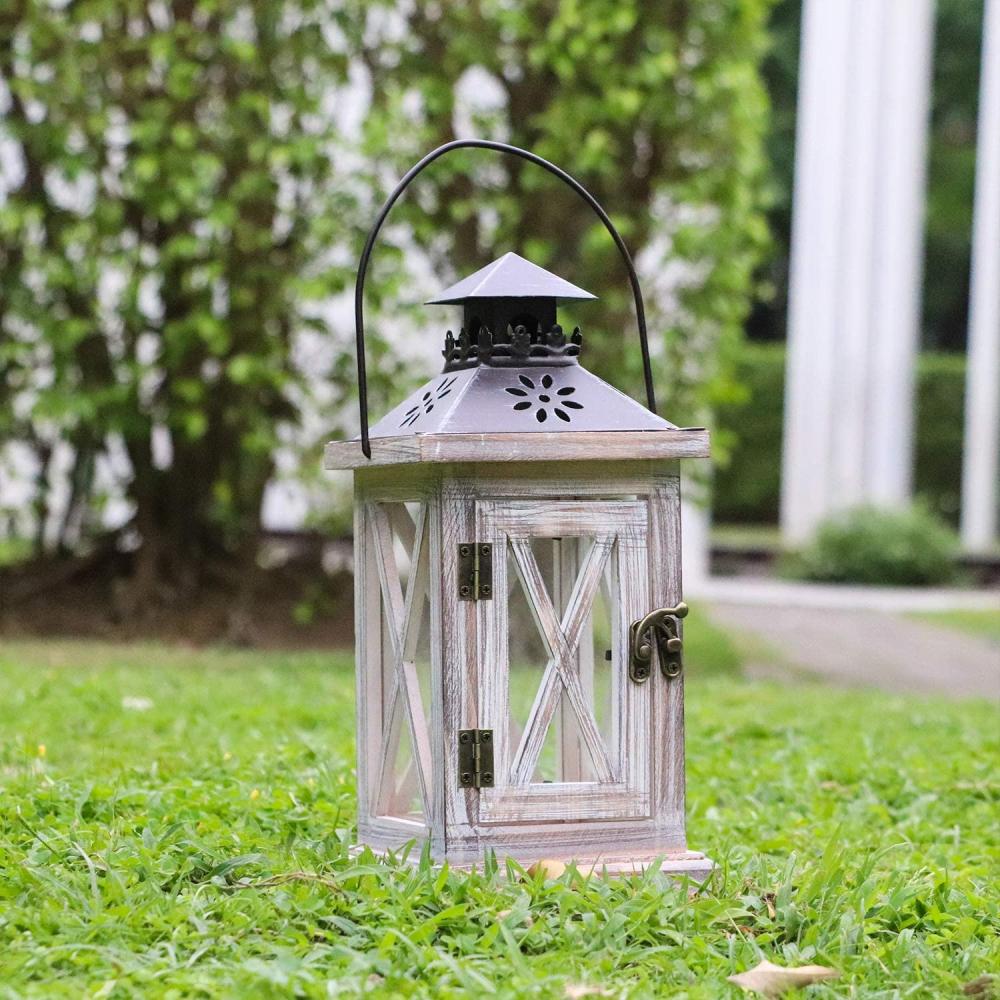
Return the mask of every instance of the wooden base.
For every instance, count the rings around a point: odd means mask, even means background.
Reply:
[[[705,881],[715,868],[714,862],[703,854],[695,851],[665,852],[656,856],[555,859],[568,866],[573,865],[581,874],[613,877],[641,875],[655,865],[663,873],[679,878],[686,877],[698,883]],[[414,867],[420,862],[421,851],[416,843],[407,852],[357,845],[350,850],[354,857],[369,848],[377,858],[390,859]],[[449,864],[456,871],[472,872],[478,869],[481,863]],[[513,859],[527,869],[536,859]],[[499,851],[496,858],[501,865],[506,858]],[[433,863],[437,866],[447,859],[436,859]]]

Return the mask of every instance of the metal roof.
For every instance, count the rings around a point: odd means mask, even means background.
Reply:
[[[551,273],[513,252],[510,252],[453,285],[426,304],[459,304],[469,299],[492,298],[533,298],[550,297],[559,300],[585,300],[596,299],[594,295]]]
[[[674,426],[577,364],[546,367],[514,368],[484,366],[436,375],[375,424],[369,433],[373,437],[393,437],[424,434],[491,434],[507,432],[604,431],[671,430]]]

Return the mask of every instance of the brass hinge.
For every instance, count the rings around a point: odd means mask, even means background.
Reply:
[[[470,729],[459,731],[458,756],[460,786],[465,787],[483,788],[494,786],[493,757],[493,730]]]
[[[458,571],[459,599],[468,601],[491,600],[493,591],[492,580],[492,545],[486,543],[471,542],[458,544]]]

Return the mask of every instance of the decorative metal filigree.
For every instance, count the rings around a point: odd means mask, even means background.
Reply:
[[[456,380],[455,376],[443,379],[434,389],[425,391],[420,397],[416,404],[407,409],[400,423],[401,427],[412,426],[419,418],[432,412],[436,403],[449,395]]]
[[[482,364],[513,365],[542,365],[576,358],[580,354],[583,337],[578,326],[568,338],[560,324],[556,323],[546,331],[539,325],[533,333],[524,325],[508,326],[502,337],[495,336],[487,327],[481,326],[476,330],[474,339],[464,327],[456,338],[451,330],[446,332],[443,354],[446,372],[472,367]]]
[[[571,398],[576,392],[576,387],[570,386],[558,387],[552,375],[546,373],[537,381],[524,374],[518,376],[519,386],[506,387],[505,391],[517,399],[512,408],[516,411],[533,412],[535,419],[540,423],[545,423],[551,411],[557,418],[565,422],[571,422],[573,410],[583,410],[583,404]]]

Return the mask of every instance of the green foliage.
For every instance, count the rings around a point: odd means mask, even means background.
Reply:
[[[970,635],[987,639],[1000,646],[1000,610],[953,610],[941,612],[930,612],[915,614],[911,616],[939,626],[952,629]]]
[[[919,357],[916,372],[916,400],[914,456],[914,493],[939,516],[957,525],[960,510],[963,448],[966,364],[964,355],[937,353],[924,353]]]
[[[861,507],[829,519],[820,525],[812,542],[788,561],[788,569],[794,575],[813,580],[881,585],[926,585],[947,583],[955,578],[958,536],[922,506],[917,505],[905,511],[889,511],[871,507]]]
[[[777,520],[781,480],[781,447],[783,428],[785,346],[746,343],[740,349],[735,366],[734,380],[743,387],[744,393],[716,407],[717,437],[721,435],[730,444],[727,462],[718,468],[713,483],[713,518],[720,523],[770,523]]]
[[[399,5],[387,0],[167,0],[88,0],[68,5],[18,0],[0,13],[0,65],[12,97],[2,130],[24,164],[0,213],[0,434],[32,443],[43,469],[41,491],[58,475],[57,441],[73,448],[71,504],[56,534],[67,545],[93,531],[101,463],[122,465],[139,535],[164,554],[198,557],[252,541],[276,443],[290,440],[309,400],[303,365],[333,387],[323,395],[331,420],[353,431],[354,357],[342,348],[326,371],[294,362],[296,333],[310,325],[306,297],[328,297],[346,282],[375,202],[422,152],[459,132],[508,138],[565,165],[596,193],[644,263],[662,409],[680,422],[697,422],[708,401],[727,391],[727,358],[740,334],[753,272],[767,238],[761,207],[767,103],[758,73],[770,0],[721,0],[711,3],[578,0]],[[371,413],[382,413],[423,370],[390,346],[384,320],[389,303],[416,298],[407,259],[414,244],[426,252],[441,283],[513,247],[602,294],[604,305],[581,315],[590,362],[624,389],[639,390],[639,359],[626,281],[609,239],[583,203],[535,169],[478,154],[438,163],[396,214],[374,263],[371,285]],[[330,123],[330,103],[348,79],[371,98],[351,147]],[[426,335],[432,357],[448,321]]]
[[[768,106],[757,68],[765,47],[764,23],[772,0],[724,0],[714,3],[579,0],[508,2],[486,0],[400,9],[396,3],[353,0],[337,15],[372,76],[374,103],[365,125],[368,148],[386,155],[398,174],[428,148],[462,133],[510,140],[564,166],[597,196],[642,261],[663,411],[677,422],[697,422],[710,398],[726,384],[729,354],[740,336],[754,270],[768,237],[761,208],[764,166],[761,142]],[[614,246],[600,223],[574,193],[534,166],[480,151],[450,155],[425,172],[414,194],[396,209],[432,256],[442,282],[480,266],[512,248],[599,294],[601,301],[569,316],[584,327],[586,364],[624,389],[639,393],[641,371],[628,285]],[[378,29],[389,6],[402,25],[391,37]],[[398,256],[384,255],[378,273],[398,268]]]
[[[305,289],[328,295],[342,287],[345,274],[319,264],[332,236],[344,237],[345,198],[331,193],[333,132],[322,104],[346,73],[346,58],[324,38],[325,5],[312,0],[276,4],[257,0],[179,0],[162,4],[136,0],[88,0],[70,5],[16,0],[0,12],[0,68],[6,85],[3,130],[8,156],[17,162],[0,216],[0,437],[31,443],[43,467],[39,486],[46,489],[59,442],[72,446],[71,501],[58,534],[63,543],[88,533],[98,488],[97,466],[113,457],[129,466],[127,494],[143,539],[180,557],[234,546],[256,531],[262,488],[273,472],[272,454],[281,434],[297,417],[303,382],[290,356],[294,335],[302,326]]]
[[[978,95],[984,0],[941,0],[937,3],[928,158],[928,170],[923,279],[923,325],[925,346],[941,350],[960,350],[964,346],[968,312],[972,224],[974,197]]]
[[[744,390],[717,406],[715,435],[724,438],[730,453],[726,464],[717,470],[713,486],[713,512],[718,523],[776,524],[779,512],[785,352],[783,345],[746,344],[739,349],[733,377]],[[914,494],[938,516],[955,525],[959,513],[964,413],[965,359],[961,355],[925,352],[917,357],[915,400]]]
[[[843,978],[809,996],[960,996],[962,984],[1000,968],[1000,911],[995,890],[997,733],[994,706],[795,685],[761,685],[716,677],[702,684],[700,664],[691,663],[687,718],[690,842],[721,862],[717,875],[696,897],[657,876],[608,881],[570,873],[554,881],[507,876],[507,868],[469,875],[421,867],[416,871],[347,855],[354,836],[352,664],[345,654],[196,651],[157,647],[7,642],[0,651],[4,698],[0,705],[0,992],[9,997],[290,996],[563,997],[568,984],[586,984],[621,997],[681,996],[701,1000],[745,996],[724,979],[766,958],[781,964],[822,963],[842,969]]]

